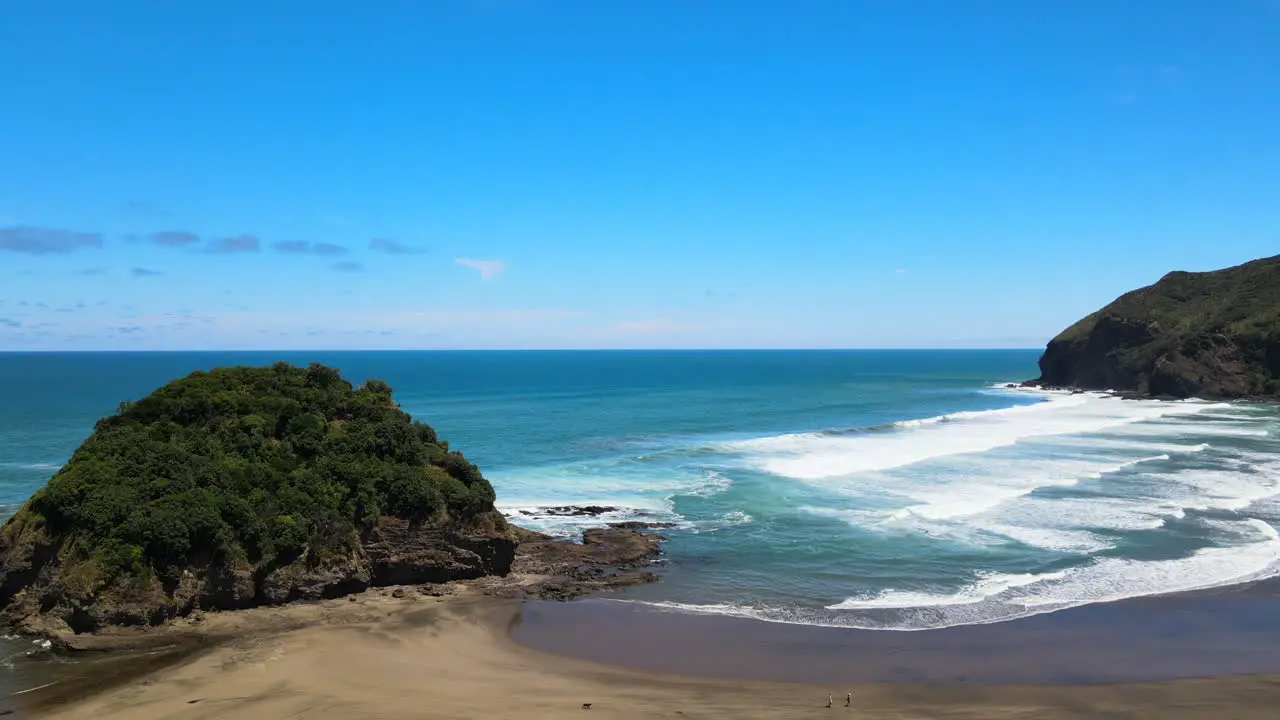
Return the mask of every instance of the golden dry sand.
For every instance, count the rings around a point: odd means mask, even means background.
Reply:
[[[505,632],[518,605],[474,595],[443,598],[424,597],[410,590],[402,600],[383,591],[344,600],[274,610],[212,614],[202,623],[207,632],[239,633],[239,639],[99,694],[38,715],[63,720],[242,718],[457,718],[461,719],[662,718],[968,718],[985,720],[1079,718],[1241,718],[1280,719],[1280,676],[1248,676],[1134,685],[1019,687],[869,685],[832,687],[652,675],[543,654],[512,643]],[[843,708],[845,691],[855,691],[854,708]],[[835,708],[825,708],[827,692],[834,694]]]

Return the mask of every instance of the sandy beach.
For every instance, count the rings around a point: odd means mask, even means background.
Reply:
[[[437,599],[409,590],[398,599],[386,588],[353,597],[292,607],[208,615],[199,625],[206,637],[235,637],[129,679],[95,682],[87,677],[27,693],[17,716],[65,719],[254,718],[560,718],[576,716],[619,718],[799,718],[841,716],[868,718],[1274,718],[1280,701],[1280,676],[1254,675],[1130,684],[1014,686],[880,683],[786,683],[650,673],[549,654],[514,643],[508,635],[522,604],[467,592]],[[852,710],[842,707],[848,690],[856,694]],[[836,707],[825,709],[827,692],[833,695]]]

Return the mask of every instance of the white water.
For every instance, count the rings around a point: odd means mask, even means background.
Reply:
[[[855,436],[834,436],[818,434],[785,435],[726,444],[726,450],[744,454],[758,468],[775,476],[814,481],[902,467],[952,455],[981,453],[1032,438],[1092,432],[1168,416],[1193,415],[1199,412],[1231,408],[1229,404],[1124,401],[1096,394],[1052,396],[1043,403],[995,410],[960,413],[895,423],[897,428],[908,432],[871,433]]]
[[[847,527],[854,537],[879,537],[903,553],[899,574],[870,591],[797,603],[782,577],[774,587],[725,602],[651,601],[656,606],[679,611],[738,615],[772,621],[907,630],[1002,621],[1096,602],[1217,587],[1280,575],[1280,539],[1271,523],[1280,521],[1280,449],[1275,446],[1276,413],[1231,403],[1132,401],[1096,394],[1045,393],[1038,404],[906,420],[861,431],[796,433],[660,449],[626,462],[553,468],[504,479],[504,510],[533,528],[569,536],[603,522],[640,519],[675,522],[674,537],[756,528],[744,556],[773,541],[803,549],[822,524],[809,529],[804,518]],[[618,506],[620,511],[599,517],[548,517],[540,509],[560,504]],[[828,573],[847,565],[850,581],[859,580],[862,541],[853,539]],[[956,565],[945,580],[928,574],[949,561]],[[732,596],[730,581],[710,595]]]

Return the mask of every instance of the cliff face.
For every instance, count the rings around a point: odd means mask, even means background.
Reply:
[[[376,586],[433,583],[510,573],[517,545],[512,533],[431,524],[414,527],[394,518],[385,517],[349,555],[316,561],[304,556],[282,566],[261,566],[218,561],[186,567],[173,579],[146,573],[102,586],[96,566],[77,560],[66,539],[49,535],[43,527],[30,527],[31,517],[25,516],[21,526],[13,527],[15,541],[0,542],[0,599],[4,604],[2,619],[21,632],[52,636],[96,631],[109,626],[150,626],[200,610],[227,610],[337,597]]]
[[[492,487],[470,462],[397,407],[386,384],[375,380],[355,389],[330,368],[277,365],[266,368],[225,368],[180,379],[102,420],[69,462],[0,529],[0,616],[19,629],[53,635],[94,631],[108,625],[151,625],[198,609],[228,609],[338,596],[374,585],[435,583],[509,573],[515,555],[517,534],[494,509]]]
[[[1213,272],[1171,272],[1155,284],[1126,294],[1063,331],[1049,343],[1039,362],[1041,373],[1037,383],[1049,386],[1125,390],[1153,396],[1237,398],[1256,397],[1280,397],[1280,255]]]

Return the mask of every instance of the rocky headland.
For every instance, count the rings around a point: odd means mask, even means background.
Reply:
[[[1050,341],[1039,361],[1041,376],[1027,385],[1092,390],[1113,390],[1144,397],[1243,399],[1280,399],[1280,255],[1212,272],[1170,272],[1153,285],[1129,292],[1066,329]]]
[[[419,587],[424,594],[439,594],[448,583],[466,583],[494,596],[560,599],[656,579],[645,567],[655,562],[661,539],[647,524],[586,530],[580,543],[554,539],[516,527],[495,510],[493,489],[474,464],[396,406],[389,385],[375,379],[355,388],[334,369],[314,364],[306,369],[279,363],[266,368],[235,367],[192,373],[103,419],[63,468],[0,528],[0,620],[19,631],[46,637],[67,647],[109,646],[129,636],[128,627],[154,637],[172,620],[221,611],[335,598],[379,587]],[[598,515],[602,508],[557,508],[565,514]]]

